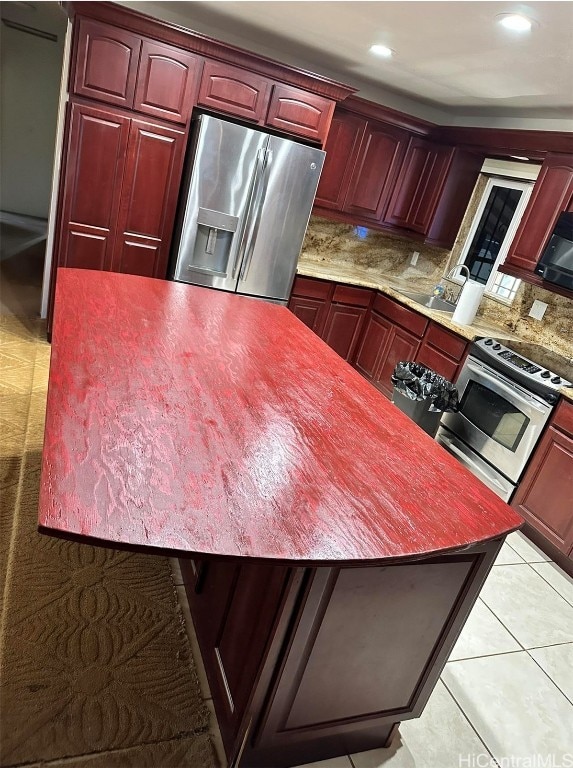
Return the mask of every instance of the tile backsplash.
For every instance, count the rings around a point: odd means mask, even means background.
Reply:
[[[313,216],[310,220],[300,258],[308,262],[333,263],[358,266],[383,275],[402,278],[430,287],[438,282],[456,260],[459,247],[465,238],[465,233],[471,221],[472,207],[471,203],[454,248],[450,251],[426,245],[406,238]],[[573,358],[573,301],[569,299],[522,282],[513,303],[509,306],[487,297],[482,300],[478,314],[483,317],[515,333],[526,340],[540,344],[568,358]],[[542,321],[527,316],[535,298],[548,304],[548,308]],[[416,265],[412,266],[410,262],[414,250],[420,254]]]

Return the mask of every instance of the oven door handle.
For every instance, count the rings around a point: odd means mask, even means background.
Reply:
[[[552,410],[550,405],[539,399],[534,397],[525,390],[505,377],[493,371],[472,358],[468,357],[466,361],[467,369],[477,375],[482,377],[494,386],[500,388],[511,403],[518,407],[525,401],[532,409],[546,416]]]

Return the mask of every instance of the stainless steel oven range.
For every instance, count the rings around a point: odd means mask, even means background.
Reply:
[[[445,413],[436,437],[437,441],[471,470],[478,477],[504,500],[509,500],[551,413],[559,398],[559,387],[571,384],[555,372],[545,368],[490,337],[474,342],[456,383],[460,399],[459,413]]]

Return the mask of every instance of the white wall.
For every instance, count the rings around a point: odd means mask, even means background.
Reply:
[[[67,18],[56,2],[36,3],[34,8],[18,3],[2,3],[2,17],[58,35],[55,42],[12,29],[2,23],[0,29],[1,40],[0,131],[1,140],[0,161],[0,209],[47,219],[49,209],[63,50]]]

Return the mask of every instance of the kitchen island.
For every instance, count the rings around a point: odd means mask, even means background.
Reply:
[[[58,275],[39,512],[40,531],[109,546],[120,546],[179,556],[186,576],[186,589],[229,763],[244,766],[288,766],[381,746],[390,742],[400,721],[420,715],[506,535],[520,526],[522,519],[398,410],[284,307],[203,288],[121,274],[64,269]]]

